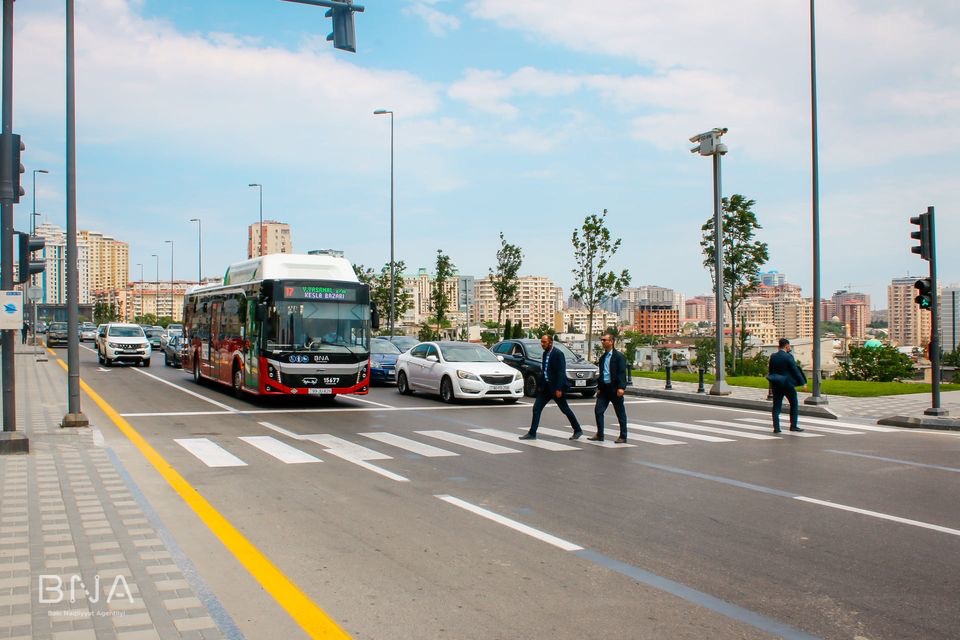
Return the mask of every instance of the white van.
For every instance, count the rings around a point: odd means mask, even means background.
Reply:
[[[109,323],[98,349],[98,361],[106,366],[110,366],[115,362],[134,362],[146,367],[150,366],[152,352],[151,347],[142,327],[136,324],[118,323]]]

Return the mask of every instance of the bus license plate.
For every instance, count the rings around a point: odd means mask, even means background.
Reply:
[[[332,394],[332,388],[310,388],[307,392],[311,395],[327,395]]]
[[[509,386],[507,385],[491,385],[489,390],[496,391],[505,391],[509,390]]]
[[[580,387],[586,386],[586,380],[575,380],[575,386]]]

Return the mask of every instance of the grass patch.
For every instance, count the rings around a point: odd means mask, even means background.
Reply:
[[[821,392],[826,395],[857,397],[872,397],[907,394],[930,393],[933,385],[926,383],[850,381],[828,379],[821,381]],[[764,377],[728,376],[725,381],[732,386],[749,387],[766,389],[769,385]],[[699,379],[698,374],[686,372],[673,372],[671,377],[673,381],[698,383]],[[632,376],[638,377],[665,380],[665,372],[633,371]],[[942,392],[960,390],[960,384],[947,383],[939,385]],[[712,384],[715,376],[708,374],[704,378],[705,384]]]

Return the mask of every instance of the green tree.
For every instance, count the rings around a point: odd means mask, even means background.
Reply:
[[[697,367],[706,371],[712,371],[715,365],[716,349],[716,340],[712,337],[699,339],[695,342],[696,356],[692,362]]]
[[[621,244],[621,238],[611,242],[611,235],[606,223],[607,210],[603,208],[602,215],[591,214],[586,217],[580,230],[574,230],[572,238],[576,268],[572,270],[574,281],[572,292],[573,298],[583,304],[587,309],[587,354],[592,353],[593,316],[598,305],[607,298],[618,296],[630,282],[629,272],[625,269],[619,274],[606,269],[608,263],[618,250]]]
[[[522,320],[518,320],[517,324],[513,328],[512,338],[517,339],[526,338],[526,333],[524,330]]]
[[[370,287],[370,299],[376,306],[381,317],[381,334],[389,333],[389,318],[391,294],[390,269],[390,263],[385,263],[378,274],[372,269],[354,263],[353,268],[359,280]],[[405,269],[405,261],[394,261],[394,325],[412,306],[411,294],[402,285],[402,274]]]
[[[431,292],[431,306],[437,326],[436,333],[439,337],[442,327],[447,320],[446,316],[451,300],[451,295],[447,284],[456,269],[449,256],[438,249],[437,254],[435,275]]]
[[[941,357],[941,364],[945,366],[949,366],[960,367],[960,350],[955,350],[955,351],[943,353]]]
[[[851,345],[848,350],[848,358],[840,363],[840,370],[836,377],[842,379],[888,382],[913,376],[914,366],[910,357],[889,345],[874,347]]]
[[[642,346],[656,344],[658,341],[656,337],[651,335],[632,330],[623,331],[624,350],[624,354],[631,367],[636,360],[636,353],[638,348]]]
[[[544,335],[549,335],[554,336],[556,333],[555,329],[551,327],[545,323],[543,323],[533,330],[534,335],[539,339]]]
[[[822,321],[820,326],[822,334],[831,333],[838,336],[842,336],[844,328],[844,324],[842,322],[826,321]]]
[[[724,283],[723,298],[729,308],[732,326],[732,336],[736,336],[736,321],[737,311],[744,299],[760,287],[759,271],[761,266],[769,259],[768,244],[753,239],[755,231],[762,228],[758,223],[756,214],[751,210],[756,201],[747,199],[738,193],[722,200],[723,224],[722,245],[724,261],[723,277]],[[713,268],[715,259],[715,227],[712,215],[702,227],[701,247],[705,257],[703,263],[710,272],[712,280],[716,285],[716,275]]]
[[[505,322],[502,335],[504,339],[508,338],[512,336],[513,329],[512,324],[510,319],[508,318]]]
[[[523,259],[522,251],[518,246],[508,243],[505,239],[503,232],[500,232],[501,247],[497,254],[497,264],[496,271],[490,269],[490,279],[497,302],[497,324],[500,325],[503,312],[515,307],[519,300],[519,282],[518,275]],[[509,338],[510,334],[505,329],[503,334],[504,338]]]
[[[104,324],[112,321],[111,305],[103,302],[98,302],[94,305],[93,320],[96,324]]]

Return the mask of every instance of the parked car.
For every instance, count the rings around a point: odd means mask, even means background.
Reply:
[[[160,338],[161,344],[161,348],[165,348],[169,341],[174,337],[182,337],[182,330],[178,329],[172,329],[168,327],[168,328],[161,333]]]
[[[161,337],[164,329],[156,327],[150,327],[152,328],[145,329],[144,332],[149,342],[152,349],[158,351],[158,352],[162,350]]]
[[[168,339],[163,349],[164,355],[164,364],[167,366],[182,367],[181,352],[182,338],[178,335],[174,335]]]
[[[145,367],[150,366],[152,350],[148,339],[141,326],[135,324],[117,323],[111,323],[107,325],[101,348],[98,352],[98,360],[106,366],[110,366],[115,362],[133,362]]]
[[[99,355],[101,351],[102,345],[108,324],[104,323],[97,326],[95,341],[95,345]]]
[[[48,328],[48,324],[46,321],[40,320],[37,325],[35,333],[39,335],[42,334],[46,334]]]
[[[380,338],[393,342],[398,347],[401,352],[407,351],[414,346],[420,343],[418,339],[411,336],[383,336]]]
[[[396,365],[398,357],[401,353],[400,349],[391,341],[382,339],[373,339],[370,346],[370,371],[372,384],[396,384]]]
[[[523,375],[506,364],[483,345],[467,342],[440,341],[420,343],[397,358],[397,384],[399,393],[408,394],[417,391],[439,394],[444,402],[452,403],[459,398],[500,398],[509,404],[517,402],[523,395]]]
[[[65,322],[54,322],[50,324],[47,332],[46,343],[48,347],[51,347],[58,344],[67,344],[69,339],[67,323]]]
[[[96,338],[97,325],[91,322],[82,322],[79,328],[79,338],[80,342],[88,341],[91,342],[95,342]]]
[[[524,394],[531,398],[536,394],[537,385],[542,369],[543,350],[538,339],[511,339],[500,341],[491,347],[492,352],[503,357],[504,362],[522,373],[524,380]],[[565,344],[555,341],[553,346],[563,352],[566,360],[566,374],[570,384],[570,392],[579,393],[584,397],[592,397],[596,394],[599,377],[598,367],[573,352]]]

